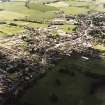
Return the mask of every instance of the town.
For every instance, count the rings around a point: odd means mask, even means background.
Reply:
[[[102,11],[96,11],[92,10],[88,11],[87,10],[88,14],[66,14],[64,10],[60,7],[61,10],[55,10],[57,9],[49,6],[50,5],[54,5],[53,3],[60,3],[64,2],[55,0],[53,1],[47,1],[42,3],[41,5],[48,6],[52,10],[50,11],[54,10],[56,15],[52,18],[48,20],[44,17],[40,22],[38,19],[34,20],[32,19],[30,20],[28,16],[25,16],[25,19],[18,19],[10,20],[13,22],[8,21],[4,22],[4,20],[0,21],[0,25],[5,25],[9,27],[16,27],[16,32],[9,31],[5,33],[4,28],[0,29],[0,36],[1,34],[0,41],[0,104],[3,105],[42,105],[40,97],[38,97],[38,101],[32,98],[36,103],[31,102],[27,102],[27,96],[30,100],[30,95],[32,92],[27,95],[27,91],[32,87],[36,86],[35,89],[37,90],[31,89],[36,92],[36,97],[41,94],[42,98],[43,91],[37,89],[37,85],[38,85],[37,81],[44,80],[45,77],[44,87],[40,89],[47,89],[48,89],[50,95],[46,102],[43,97],[42,101],[44,104],[50,101],[52,104],[59,105],[61,100],[60,99],[58,88],[62,90],[64,78],[66,80],[65,83],[69,84],[69,79],[72,83],[70,89],[64,86],[65,90],[63,91],[65,92],[67,88],[69,92],[67,94],[62,92],[62,94],[68,95],[64,97],[61,95],[65,100],[70,94],[73,99],[72,101],[68,101],[63,103],[62,105],[87,105],[85,101],[88,100],[83,92],[85,88],[90,90],[85,92],[88,97],[92,97],[92,99],[96,98],[97,101],[94,100],[93,104],[89,105],[104,105],[105,102],[104,99],[97,98],[97,94],[101,94],[104,96],[103,92],[101,93],[97,90],[105,86],[105,66],[104,62],[105,58],[105,51],[100,48],[105,46],[105,13]],[[53,79],[55,79],[55,84],[52,83],[52,80],[50,82],[50,76],[47,80],[46,77],[50,72],[55,73],[55,75],[53,75]],[[26,1],[25,5],[31,12],[31,8],[29,4],[31,1]],[[75,89],[80,82],[80,93],[79,89]],[[21,102],[20,96],[23,100],[26,96],[25,102]],[[98,100],[103,102],[103,104],[98,104]],[[51,85],[56,85],[53,90]],[[4,3],[11,1],[0,1]],[[3,37],[4,33],[8,36]],[[73,93],[71,92],[72,88],[74,89]],[[103,5],[102,8],[104,7],[104,3],[99,5]],[[66,3],[64,6],[69,7]],[[90,84],[86,88],[86,84]],[[81,93],[81,95],[77,100],[77,98]],[[75,104],[76,99],[78,103]],[[47,6],[42,8],[48,8]],[[31,25],[37,25],[34,27]],[[101,47],[96,48],[100,45]],[[10,2],[15,2],[14,0]],[[47,105],[52,105],[51,103]],[[45,87],[48,85],[48,87],[46,88]],[[2,3],[0,7],[1,8]],[[74,92],[77,91],[77,93]],[[39,86],[40,87],[41,83]],[[35,96],[34,92],[33,93]],[[51,77],[52,78],[52,74]]]

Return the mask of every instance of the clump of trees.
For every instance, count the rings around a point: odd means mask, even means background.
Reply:
[[[31,0],[26,0],[25,5],[25,7],[30,8],[30,5],[29,7]]]
[[[13,26],[19,26],[15,23],[11,23],[8,25]]]

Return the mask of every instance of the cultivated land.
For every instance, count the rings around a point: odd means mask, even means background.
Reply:
[[[2,105],[7,105],[11,104],[15,105],[105,105],[105,100],[102,98],[105,97],[105,42],[105,15],[104,0],[42,0],[31,0],[26,7],[26,0],[16,0],[9,2],[4,2],[0,3],[0,53],[1,57],[0,64],[0,94],[2,97],[2,93],[6,93],[6,99],[3,97]],[[9,94],[12,98],[8,99]],[[1,82],[5,80],[7,82]],[[7,90],[10,92],[8,94]]]

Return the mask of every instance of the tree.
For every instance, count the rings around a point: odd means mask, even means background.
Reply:
[[[105,8],[105,4],[103,4],[103,8]]]
[[[29,3],[30,5],[31,0],[26,0],[25,5],[25,7],[30,8]]]

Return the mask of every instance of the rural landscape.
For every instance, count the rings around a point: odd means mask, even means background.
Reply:
[[[105,105],[105,0],[0,0],[0,105]]]

